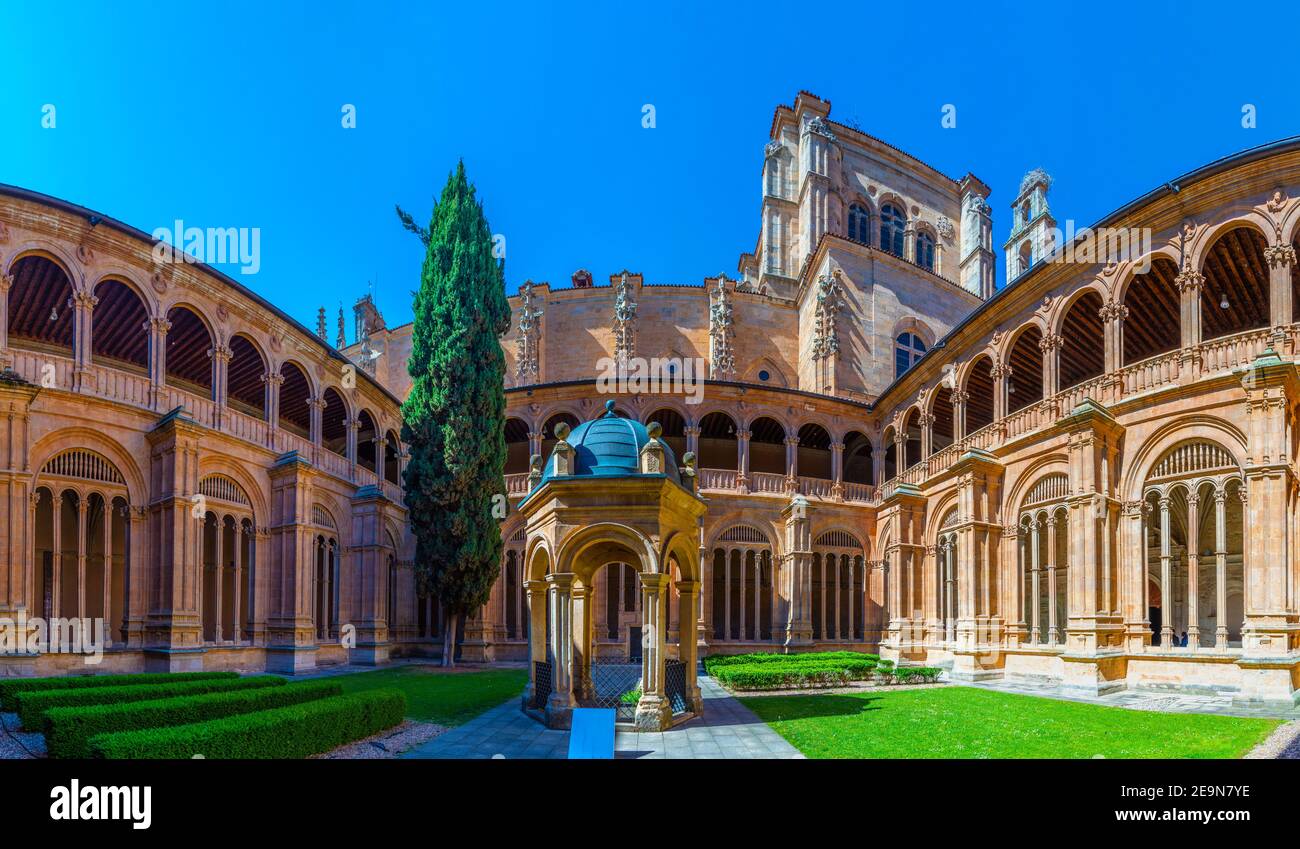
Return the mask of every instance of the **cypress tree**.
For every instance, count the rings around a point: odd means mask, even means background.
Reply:
[[[437,596],[445,612],[442,666],[454,666],[455,635],[459,621],[486,603],[499,569],[502,545],[498,521],[505,514],[495,506],[505,505],[504,356],[499,339],[510,327],[510,311],[504,290],[503,263],[494,257],[491,231],[461,161],[446,183],[427,229],[418,228],[399,207],[401,221],[420,236],[426,247],[419,288],[415,294],[412,351],[407,365],[413,386],[403,406],[403,439],[410,453],[403,480],[415,541],[417,583]]]

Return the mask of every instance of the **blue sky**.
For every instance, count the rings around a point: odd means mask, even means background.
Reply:
[[[197,227],[260,227],[262,260],[255,276],[224,269],[310,327],[321,304],[331,315],[367,291],[368,280],[390,326],[407,321],[421,261],[420,243],[399,226],[392,207],[399,202],[424,222],[456,158],[463,156],[495,232],[506,236],[506,280],[511,293],[526,278],[567,286],[571,271],[585,266],[601,281],[626,266],[655,283],[699,283],[705,275],[735,271],[738,253],[755,248],[762,153],[774,108],[805,88],[833,101],[833,114],[957,177],[971,170],[993,188],[996,247],[1006,238],[1012,194],[1024,172],[1039,165],[1053,174],[1052,210],[1084,225],[1177,175],[1225,154],[1300,132],[1300,96],[1282,33],[1296,32],[1296,12],[1198,14],[1188,3],[1026,4],[886,4],[613,4],[579,9],[549,4],[263,3],[161,4],[124,12],[119,4],[68,2],[6,9],[6,69],[0,89],[0,179],[88,206],[147,231],[180,219]],[[957,106],[957,129],[941,129],[942,106]],[[356,105],[357,128],[341,128],[342,105]],[[1242,104],[1256,106],[1257,128],[1242,128]],[[41,127],[43,105],[56,105],[56,128]],[[642,106],[655,105],[657,127],[641,127]]]

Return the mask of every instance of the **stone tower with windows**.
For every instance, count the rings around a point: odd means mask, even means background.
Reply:
[[[1051,178],[1041,167],[1028,172],[1022,180],[1018,194],[1012,204],[1012,228],[1005,249],[1008,282],[1013,281],[1050,255],[1055,248],[1054,235],[1056,223],[1050,212],[1047,197],[1051,184]]]

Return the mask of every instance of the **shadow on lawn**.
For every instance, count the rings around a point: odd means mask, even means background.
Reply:
[[[880,701],[881,696],[864,696],[833,694],[820,695],[772,696],[743,697],[742,702],[767,722],[806,718],[856,715],[883,709],[871,703]]]

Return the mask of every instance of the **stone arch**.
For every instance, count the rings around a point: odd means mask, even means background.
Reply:
[[[786,475],[786,450],[784,442],[791,435],[787,423],[770,414],[765,412],[757,414],[746,424],[745,429],[751,433],[749,444],[750,472]]]
[[[8,337],[10,346],[21,348],[30,346],[38,350],[50,350],[60,356],[72,357],[75,347],[73,311],[67,304],[78,290],[75,278],[64,263],[44,250],[33,249],[18,254],[11,262],[9,270],[15,279],[8,293]]]
[[[1258,210],[1243,203],[1234,210],[1227,211],[1226,215],[1197,233],[1187,251],[1187,266],[1203,273],[1206,259],[1216,243],[1227,233],[1236,229],[1249,229],[1269,243],[1275,231],[1275,224],[1264,214]]]
[[[678,581],[695,581],[700,580],[702,570],[699,559],[698,537],[679,531],[670,534],[665,540],[660,550],[659,559],[666,571],[670,562],[676,562],[679,572]]]
[[[536,581],[543,581],[545,576],[555,570],[555,560],[551,550],[551,543],[544,535],[537,533],[528,537],[525,549],[525,560],[527,580]]]
[[[530,429],[528,423],[523,419],[516,416],[508,416],[503,423],[503,429],[506,446],[506,458],[504,474],[526,474],[529,470],[529,465],[531,457],[531,442],[529,438]]]
[[[890,336],[891,344],[895,343],[899,336],[906,331],[920,337],[926,347],[927,351],[933,347],[937,340],[935,332],[924,322],[914,315],[907,315],[895,322]]]
[[[1123,333],[1122,365],[1128,365],[1178,349],[1181,344],[1181,298],[1175,283],[1178,272],[1177,260],[1165,253],[1158,253],[1151,258],[1149,270],[1142,273],[1135,272],[1126,278],[1115,300],[1127,309]]]
[[[93,314],[91,333],[91,359],[95,361],[105,360],[115,368],[125,368],[146,376],[149,365],[149,336],[148,323],[152,307],[151,302],[134,283],[122,275],[112,274],[103,276],[94,284],[93,293],[97,301]]]
[[[214,390],[211,351],[215,348],[217,336],[213,324],[200,308],[188,302],[179,301],[168,306],[165,316],[170,325],[166,335],[165,379],[168,384],[204,397],[212,397]]]
[[[269,518],[269,478],[264,482],[235,460],[219,455],[207,454],[200,463],[198,473],[199,480],[212,475],[224,475],[235,481],[250,500],[250,509],[257,524],[265,524]]]
[[[1156,464],[1168,450],[1185,441],[1199,439],[1216,443],[1228,451],[1239,468],[1244,467],[1244,459],[1247,455],[1246,437],[1236,426],[1224,420],[1204,415],[1192,415],[1178,418],[1163,425],[1150,435],[1132,456],[1127,465],[1127,474],[1123,481],[1121,491],[1126,494],[1125,500],[1140,502],[1145,484]]]
[[[1063,337],[1057,363],[1057,390],[1062,391],[1099,376],[1105,371],[1105,338],[1100,311],[1105,302],[1105,289],[1094,283],[1089,283],[1071,294],[1068,300],[1063,300],[1053,322],[1056,334]]]
[[[1201,339],[1208,340],[1269,327],[1271,322],[1270,270],[1264,254],[1270,243],[1270,235],[1264,233],[1249,219],[1236,219],[1228,225],[1218,228],[1216,237],[1206,241],[1198,269],[1203,276],[1200,297]]]
[[[585,584],[606,563],[618,561],[640,564],[642,572],[660,573],[663,568],[654,545],[644,534],[630,526],[613,522],[597,522],[583,527],[569,534],[560,542],[556,558],[557,572],[573,573]]]
[[[54,431],[39,438],[30,448],[32,475],[29,483],[33,491],[39,484],[40,471],[48,460],[69,449],[85,449],[100,455],[114,466],[124,479],[129,499],[133,505],[143,504],[148,492],[144,475],[129,451],[116,441],[91,428],[76,426]]]
[[[1044,323],[1036,317],[1017,328],[1006,343],[1004,360],[1013,368],[1007,391],[1007,414],[1016,412],[1032,404],[1043,400],[1046,386],[1046,359],[1042,348]]]
[[[1042,477],[1059,471],[1069,474],[1068,459],[1063,453],[1052,453],[1035,459],[1024,468],[1005,489],[1005,504],[1010,505],[1017,511],[1022,504],[1023,500],[1032,484]]]

